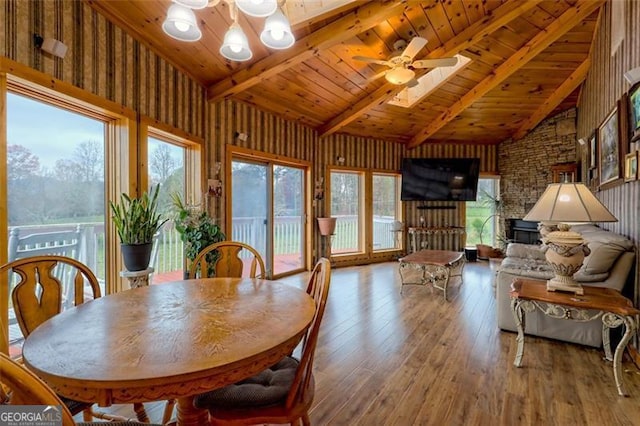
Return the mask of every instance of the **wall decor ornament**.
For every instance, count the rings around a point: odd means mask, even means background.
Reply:
[[[629,125],[631,136],[631,141],[640,141],[640,82],[637,82],[629,91],[628,99],[629,101]]]
[[[625,173],[624,178],[625,182],[629,182],[638,179],[638,152],[636,151],[631,153],[630,153],[625,156]]]
[[[616,107],[607,117],[599,128],[597,137],[598,141],[598,150],[600,185],[615,181],[621,177],[619,124],[618,117],[618,108]]]

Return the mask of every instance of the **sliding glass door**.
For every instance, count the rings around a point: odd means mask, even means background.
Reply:
[[[265,266],[268,272],[272,270],[268,262],[267,243],[269,200],[269,192],[268,181],[270,181],[270,169],[268,164],[239,160],[233,160],[232,165],[232,192],[231,196],[232,202],[232,223],[230,239],[242,242],[251,246],[259,252],[265,261]]]
[[[273,245],[274,249],[273,264],[273,270],[275,275],[302,269],[304,265],[303,253],[305,228],[304,199],[304,169],[280,165],[273,165],[273,184],[274,202],[273,215]]]
[[[305,168],[284,164],[269,160],[257,161],[238,157],[233,159],[231,165],[231,227],[229,238],[252,245],[262,255],[269,276],[276,276],[305,269],[304,250],[306,238],[305,225],[306,211],[304,202]]]

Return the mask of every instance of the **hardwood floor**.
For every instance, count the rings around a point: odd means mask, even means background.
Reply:
[[[492,284],[493,274],[486,262],[466,264],[463,285],[457,277],[450,286],[449,302],[445,302],[440,291],[421,286],[406,286],[401,296],[397,262],[333,270],[331,290],[318,344],[315,363],[316,393],[311,419],[313,425],[609,425],[640,425],[640,373],[628,359],[623,360],[623,376],[630,398],[619,397],[616,390],[611,364],[603,360],[603,351],[592,348],[527,336],[522,369],[514,368],[515,334],[501,331],[496,327],[495,302]],[[164,404],[146,404],[150,418],[159,421]],[[282,280],[302,287],[307,274],[287,278]],[[129,415],[130,405],[117,408],[120,414]]]

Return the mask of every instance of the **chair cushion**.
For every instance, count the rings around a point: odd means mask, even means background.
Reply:
[[[291,357],[285,357],[275,365],[249,378],[228,386],[199,395],[194,400],[194,404],[197,408],[206,409],[213,409],[217,408],[234,409],[274,405],[284,401],[294,380],[299,361]]]

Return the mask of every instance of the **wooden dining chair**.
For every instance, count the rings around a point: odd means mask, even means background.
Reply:
[[[209,410],[209,420],[211,425],[243,425],[265,423],[273,424],[296,423],[301,419],[304,426],[310,424],[308,413],[314,397],[314,381],[312,372],[314,356],[320,326],[326,306],[330,283],[330,262],[322,257],[318,262],[312,272],[306,289],[314,299],[316,306],[313,319],[302,340],[300,361],[288,355],[273,366],[254,376],[231,385],[196,396],[194,402],[195,407]]]
[[[7,355],[0,353],[0,405],[34,405],[57,406],[61,407],[60,415],[64,426],[76,425],[73,419],[72,413],[55,392],[44,382],[32,372],[22,365],[8,357]],[[152,426],[148,423],[140,423],[133,421],[124,421],[120,422],[108,422],[110,426],[120,425],[125,426],[143,425]],[[105,422],[83,422],[77,424],[84,426],[94,426],[105,425]]]
[[[198,277],[203,278],[214,277],[242,277],[245,265],[240,256],[241,250],[246,250],[251,254],[252,258],[249,267],[249,278],[265,277],[265,268],[264,263],[259,253],[252,247],[242,242],[228,241],[223,241],[212,244],[201,250],[192,263],[189,270],[189,278],[192,279]],[[256,274],[258,266],[261,273]]]
[[[242,250],[246,250],[251,253],[252,259],[249,268],[249,278],[265,277],[265,268],[264,263],[259,253],[252,247],[242,242],[228,241],[221,241],[223,242],[214,243],[201,250],[192,263],[189,270],[189,279],[215,277],[242,277],[245,267],[244,261],[239,257]],[[163,423],[167,423],[171,418],[175,404],[175,400],[169,400],[165,408],[163,418]],[[256,274],[259,267],[260,274]]]
[[[86,301],[101,297],[101,291],[96,276],[86,265],[72,258],[55,255],[44,255],[19,259],[0,266],[0,275],[10,281],[10,272],[19,276],[19,280],[10,292],[17,323],[25,339],[37,327],[45,321],[60,313],[68,303],[64,303],[65,298],[72,298],[72,306],[80,305]],[[90,420],[94,417],[109,420],[127,420],[121,417],[91,410],[93,404],[76,401],[61,397],[61,399],[73,415],[82,412],[85,420]],[[139,421],[149,421],[142,403],[138,403],[133,406]],[[61,278],[61,274],[68,278],[73,289],[65,289]]]

